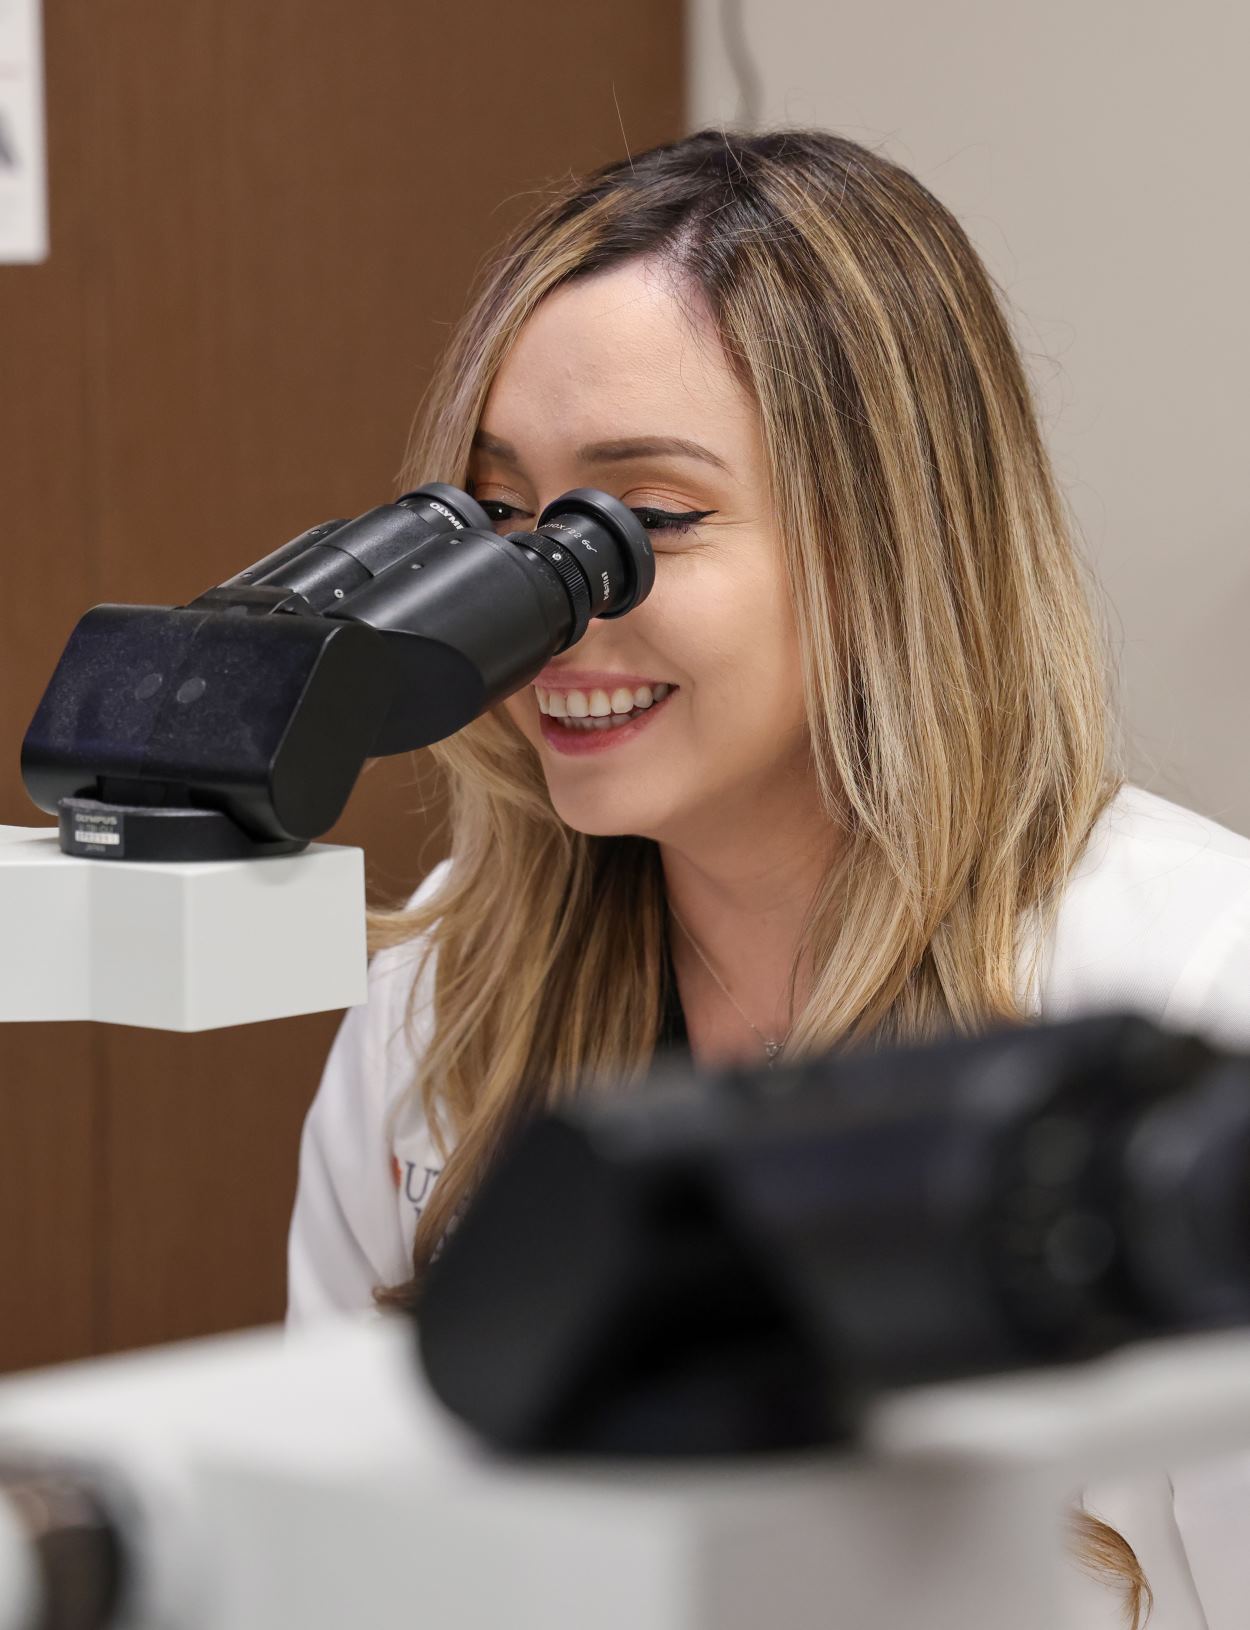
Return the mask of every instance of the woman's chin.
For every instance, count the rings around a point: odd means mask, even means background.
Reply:
[[[584,807],[566,808],[553,801],[557,814],[567,827],[586,836],[603,837],[631,835],[648,835],[638,824],[630,821],[628,815],[619,810],[593,809]]]
[[[644,802],[598,795],[570,796],[567,789],[551,786],[549,781],[548,788],[553,808],[563,823],[571,829],[588,836],[604,837],[629,835],[654,836],[660,823],[659,811]]]
[[[599,753],[564,755],[543,742],[539,750],[551,805],[565,825],[588,836],[654,835],[671,820],[674,804],[672,792],[674,764],[653,761],[639,764],[628,742]]]

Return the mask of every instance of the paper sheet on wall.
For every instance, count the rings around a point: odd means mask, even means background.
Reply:
[[[40,0],[0,0],[0,262],[38,262],[47,257],[47,214]]]

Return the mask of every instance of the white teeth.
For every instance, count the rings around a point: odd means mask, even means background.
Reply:
[[[565,719],[563,728],[570,732],[613,730],[623,727],[637,717],[636,712],[629,715],[615,714],[604,717],[590,717],[583,719]]]
[[[540,712],[551,717],[572,720],[609,719],[624,718],[639,710],[645,710],[664,699],[674,687],[666,683],[643,685],[632,688],[621,684],[609,693],[606,689],[597,688],[589,691],[567,690],[547,690],[535,687]]]

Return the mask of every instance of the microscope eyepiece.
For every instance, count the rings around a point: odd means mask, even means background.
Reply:
[[[586,574],[590,595],[592,617],[614,618],[622,616],[644,600],[654,584],[655,564],[649,536],[635,514],[623,502],[595,489],[574,489],[551,502],[539,517],[537,531],[569,545]]]
[[[467,528],[490,531],[492,523],[481,505],[464,491],[447,483],[431,482],[399,498],[395,505],[417,514],[434,532]]]

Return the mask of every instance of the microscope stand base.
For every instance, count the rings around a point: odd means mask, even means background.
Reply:
[[[64,854],[80,858],[164,862],[240,860],[297,853],[307,847],[306,840],[255,840],[222,811],[201,808],[115,803],[87,797],[71,797],[58,800],[59,847]]]

